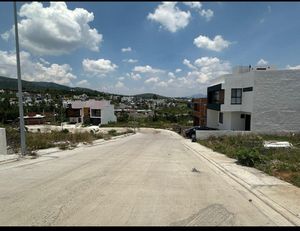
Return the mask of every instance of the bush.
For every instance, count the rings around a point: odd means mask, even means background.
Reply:
[[[67,129],[63,129],[61,132],[65,134],[69,133],[69,130]]]
[[[236,155],[239,163],[246,166],[253,167],[256,165],[254,164],[258,164],[262,163],[262,158],[260,157],[259,152],[255,149],[242,148],[238,150]]]
[[[60,143],[58,146],[60,150],[65,150],[69,148],[69,144],[66,142],[64,143]]]
[[[117,131],[114,129],[111,130],[110,131],[109,129],[108,134],[112,136],[116,136],[117,135]]]

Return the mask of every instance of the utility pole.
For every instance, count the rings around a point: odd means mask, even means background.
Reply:
[[[18,92],[19,112],[20,128],[21,148],[21,156],[25,156],[26,154],[26,149],[25,130],[24,121],[23,102],[22,86],[21,75],[20,59],[19,50],[19,46],[18,29],[17,12],[16,5],[16,1],[14,1],[14,12],[15,30],[16,50],[17,71],[18,79]]]

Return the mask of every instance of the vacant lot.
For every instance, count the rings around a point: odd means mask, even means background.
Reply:
[[[244,165],[256,168],[265,172],[266,173],[279,178],[300,187],[300,134],[290,134],[288,135],[247,135],[234,137],[226,136],[217,138],[215,137],[211,137],[207,140],[198,141],[199,143],[208,147],[229,157],[237,159],[238,163]],[[293,148],[264,148],[263,141],[265,140],[288,141],[293,144]]]
[[[130,129],[119,132],[115,129],[110,129],[104,133],[105,132],[95,132],[91,130],[90,132],[86,131],[76,132],[70,132],[66,129],[60,131],[56,131],[40,132],[26,132],[26,142],[28,151],[33,152],[36,150],[49,148],[54,147],[58,147],[62,150],[76,147],[80,142],[91,144],[94,140],[101,139],[109,139],[114,136],[125,134],[134,132]],[[7,143],[9,147],[9,151],[15,153],[19,152],[20,146],[20,134],[17,128],[13,128],[7,127],[6,129]]]

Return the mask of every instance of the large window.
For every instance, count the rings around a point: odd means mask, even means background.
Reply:
[[[101,110],[99,109],[91,109],[91,116],[94,117],[101,117]]]
[[[231,89],[231,104],[241,104],[242,102],[242,88],[233,88],[235,89]]]
[[[224,102],[224,90],[218,90],[220,91],[215,91],[209,92],[208,97],[208,103],[213,104],[223,104]]]

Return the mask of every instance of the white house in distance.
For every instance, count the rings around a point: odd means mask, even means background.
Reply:
[[[221,130],[253,131],[262,132],[300,131],[300,70],[278,70],[274,67],[269,66],[252,68],[250,67],[241,66],[234,69],[232,74],[224,75],[218,78],[213,85],[209,86],[207,90],[208,103],[207,106],[207,126],[213,128]]]
[[[117,121],[116,117],[114,113],[114,105],[110,105],[110,101],[103,100],[99,101],[100,100],[95,100],[81,101],[77,100],[75,101],[69,101],[67,104],[67,109],[66,114],[69,119],[70,123],[80,123],[85,122],[90,123],[96,125],[106,124],[109,122],[115,122]]]

